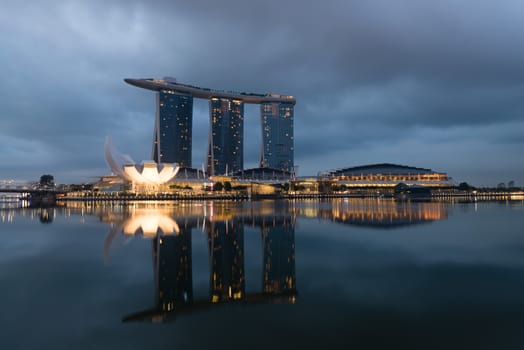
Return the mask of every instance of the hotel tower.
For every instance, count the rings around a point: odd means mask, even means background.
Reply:
[[[207,171],[209,175],[234,174],[244,169],[244,104],[259,104],[261,114],[262,143],[260,159],[260,167],[292,172],[294,167],[294,145],[293,126],[295,97],[271,93],[263,94],[215,90],[179,83],[172,77],[162,79],[124,79],[129,84],[157,92],[157,107],[153,139],[152,159],[158,163],[177,163],[183,167],[192,167],[192,140],[193,98],[209,99],[210,122],[207,161]]]

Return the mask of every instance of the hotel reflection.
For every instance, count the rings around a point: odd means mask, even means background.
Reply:
[[[182,314],[210,308],[221,303],[295,303],[297,295],[295,271],[295,243],[294,239],[295,219],[291,206],[274,203],[269,204],[237,206],[226,203],[215,203],[211,202],[204,206],[192,207],[140,208],[126,209],[119,218],[113,217],[109,219],[114,225],[106,240],[106,254],[108,254],[111,243],[118,234],[129,235],[138,235],[151,240],[155,291],[154,306],[150,309],[133,313],[124,317],[123,321],[141,321],[160,322],[169,321]],[[246,293],[245,259],[244,242],[245,227],[260,229],[260,244],[262,248],[262,260],[260,264],[262,272],[262,284],[260,292]],[[192,258],[192,235],[202,231],[205,233],[209,266],[209,293],[207,299],[194,300]]]
[[[159,309],[165,312],[173,311],[180,306],[192,304],[193,300],[192,274],[191,253],[191,228],[184,228],[175,235],[157,235],[152,241],[152,252],[153,258],[156,293],[156,298],[155,303]]]
[[[241,222],[237,220],[222,222],[213,222],[208,232],[209,254],[211,271],[210,288],[211,302],[215,303],[219,302],[244,299],[245,293],[244,254],[244,228]]]
[[[290,223],[280,222],[279,225],[269,226],[262,227],[263,255],[263,292],[273,295],[289,296],[289,301],[293,302],[297,293],[296,289],[295,272],[295,225]]]

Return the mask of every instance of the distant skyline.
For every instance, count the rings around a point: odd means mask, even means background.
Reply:
[[[243,2],[239,0],[157,1],[134,0],[100,1],[25,1],[3,0],[0,15],[0,65],[3,72],[0,87],[0,179],[37,180],[43,174],[53,174],[58,183],[93,181],[91,177],[109,174],[103,151],[105,137],[110,135],[117,148],[137,161],[151,159],[151,142],[153,134],[156,102],[154,93],[127,85],[122,79],[175,77],[181,82],[214,89],[256,92],[276,92],[295,96],[295,161],[300,176],[338,168],[377,163],[392,163],[427,168],[447,173],[457,182],[465,181],[476,186],[492,186],[513,180],[518,187],[524,184],[524,3],[517,0],[481,1],[357,0]],[[208,101],[194,99],[192,166],[200,168],[206,161],[209,125]],[[244,168],[258,167],[262,135],[258,105],[245,105]]]

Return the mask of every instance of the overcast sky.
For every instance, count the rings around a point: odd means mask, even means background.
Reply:
[[[448,173],[457,182],[465,181],[480,186],[513,180],[524,187],[524,3],[520,0],[436,0],[327,0],[323,1],[273,0],[257,1],[223,0],[160,1],[132,0],[78,1],[68,0],[22,1],[0,0],[0,65],[3,74],[0,83],[0,178],[35,180],[45,173],[53,174],[59,183],[90,181],[89,176],[109,174],[103,155],[104,138],[109,134],[117,148],[137,161],[150,159],[155,109],[155,93],[123,83],[124,78],[176,77],[180,82],[216,89],[289,94],[297,97],[295,112],[295,162],[301,176],[335,168],[385,162],[429,168]],[[245,168],[258,166],[261,138],[259,106],[247,105],[245,111]],[[208,102],[195,99],[193,138],[193,164],[197,167],[204,162],[207,148]]]

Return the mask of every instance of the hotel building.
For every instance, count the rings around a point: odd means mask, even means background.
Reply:
[[[243,126],[244,116],[244,104],[241,100],[220,98],[213,98],[209,101],[210,115],[210,125],[207,172],[211,175],[220,174],[229,174],[243,169],[243,138],[244,130]]]
[[[192,147],[192,118],[193,98],[209,99],[210,119],[209,144],[207,158],[207,170],[209,175],[222,175],[243,170],[244,124],[244,103],[259,104],[261,109],[262,141],[260,167],[286,171],[291,173],[294,167],[294,146],[293,125],[295,97],[270,93],[262,94],[216,90],[178,83],[172,77],[162,79],[124,79],[129,84],[157,92],[157,108],[152,156],[156,163],[177,163],[182,167],[191,167]]]
[[[290,103],[283,103],[265,102],[260,105],[261,109],[262,135],[262,148],[260,166],[262,168],[269,168],[283,170],[290,172],[293,170],[294,162],[294,147],[293,122],[294,106]]]
[[[191,167],[192,161],[192,118],[193,96],[186,94],[180,94],[168,90],[158,92],[157,97],[157,110],[155,118],[155,126],[153,140],[152,158],[157,163],[177,163],[182,167]]]

